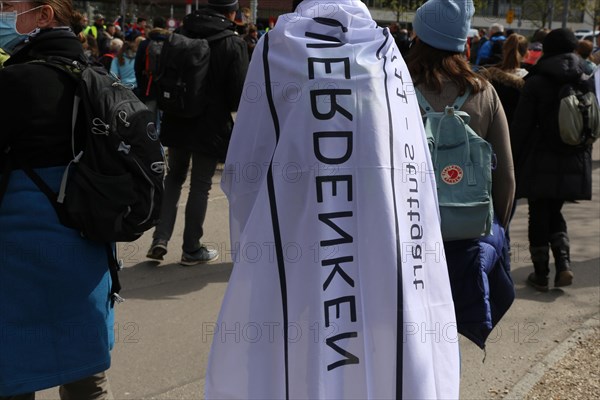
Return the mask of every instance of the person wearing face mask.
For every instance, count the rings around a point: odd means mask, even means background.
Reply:
[[[34,400],[36,391],[58,386],[61,399],[112,399],[105,371],[110,367],[110,351],[114,343],[114,312],[109,296],[111,284],[104,245],[86,240],[76,231],[61,225],[51,204],[24,171],[24,167],[33,168],[53,191],[58,191],[61,176],[72,158],[71,141],[73,100],[77,83],[68,74],[34,61],[58,56],[85,63],[83,48],[70,26],[81,17],[73,11],[72,0],[58,0],[24,1],[0,0],[0,45],[10,56],[0,71],[0,118],[3,122],[0,139],[0,400]],[[81,129],[75,129],[76,142],[82,138]]]

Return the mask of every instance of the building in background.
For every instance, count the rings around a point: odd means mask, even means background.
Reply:
[[[600,12],[600,2],[596,0],[475,0],[477,10],[472,26],[478,28],[487,28],[493,23],[502,23],[507,28],[525,34],[530,33],[541,27],[558,28],[564,24],[574,30],[594,30],[594,21],[598,21]],[[74,0],[75,7],[87,13],[90,18],[97,12],[107,16],[107,21],[125,13],[127,20],[132,20],[140,16],[146,17],[149,21],[155,16],[159,15],[167,18],[182,19],[185,14],[197,5],[207,4],[208,0],[114,0],[84,1]],[[398,22],[409,29],[416,10],[425,0],[361,0],[369,7],[374,19],[382,25],[386,25],[392,22]],[[279,15],[290,12],[293,0],[239,0],[240,8],[247,8],[245,21],[252,17],[252,5],[256,4],[256,22],[265,26],[277,19]],[[395,11],[390,8],[394,3],[399,7]]]

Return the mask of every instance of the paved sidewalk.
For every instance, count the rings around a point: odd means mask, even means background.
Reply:
[[[134,243],[119,245],[120,255],[126,264],[121,276],[126,302],[118,306],[115,324],[117,342],[113,354],[113,365],[108,372],[115,399],[175,399],[194,400],[202,398],[209,348],[212,337],[207,329],[216,319],[232,267],[230,255],[227,200],[218,185],[219,176],[214,177],[206,223],[207,240],[222,253],[221,259],[209,265],[193,267],[180,267],[183,207],[180,207],[177,225],[164,262],[160,264],[146,260],[145,254],[151,240],[150,232]],[[594,335],[578,337],[600,312],[600,143],[594,150],[593,201],[566,204],[564,211],[567,219],[572,246],[572,257],[575,280],[572,286],[540,293],[525,285],[525,280],[532,268],[528,250],[527,231],[527,205],[520,202],[511,229],[513,244],[512,274],[518,298],[488,340],[486,354],[470,342],[461,337],[461,399],[522,399],[530,395],[540,399],[597,399],[600,394],[582,398],[578,386],[562,388],[561,398],[539,394],[536,384],[541,381],[548,387],[562,382],[553,373],[568,375],[574,370],[560,368],[572,352],[594,339]],[[38,399],[57,399],[57,389],[51,389],[38,394]],[[185,204],[187,186],[180,202]],[[593,367],[592,360],[581,361]]]
[[[487,343],[486,354],[470,342],[461,337],[462,372],[461,399],[523,399],[563,355],[567,355],[577,343],[571,339],[586,330],[585,325],[594,322],[600,311],[600,147],[596,145],[593,158],[593,200],[566,204],[563,211],[566,218],[571,242],[571,256],[575,277],[573,286],[552,289],[547,293],[540,293],[526,285],[525,280],[533,269],[528,250],[527,229],[527,201],[520,201],[511,226],[512,250],[512,274],[516,290],[516,299],[512,306],[491,335]],[[575,391],[563,397],[552,398],[572,399],[578,398],[579,392]],[[559,385],[559,381],[548,383]]]

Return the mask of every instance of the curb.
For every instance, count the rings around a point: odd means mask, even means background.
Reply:
[[[544,375],[548,369],[559,361],[581,340],[587,339],[593,331],[593,328],[600,326],[600,314],[596,314],[586,321],[567,338],[556,347],[540,361],[533,366],[513,387],[502,399],[524,399],[527,395]]]

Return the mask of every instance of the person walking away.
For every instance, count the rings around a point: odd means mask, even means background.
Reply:
[[[169,148],[168,164],[169,168],[165,181],[165,188],[159,226],[154,230],[152,244],[147,254],[148,258],[162,260],[167,251],[168,242],[173,232],[182,186],[186,179],[191,160],[191,177],[189,197],[186,203],[181,264],[188,266],[212,261],[218,258],[218,252],[203,245],[200,241],[204,234],[203,227],[212,180],[218,161],[225,159],[233,125],[232,112],[236,111],[239,103],[248,66],[248,57],[247,46],[242,38],[234,34],[221,39],[210,42],[211,52],[208,76],[207,103],[199,116],[192,118],[183,118],[164,111],[161,128],[161,142]],[[207,6],[199,9],[186,16],[182,30],[183,35],[195,38],[207,38],[228,30],[235,31],[236,27],[234,21],[238,5],[237,0],[209,0]]]
[[[430,0],[417,10],[413,24],[416,37],[406,62],[416,88],[435,111],[443,111],[446,106],[452,106],[458,97],[470,92],[460,110],[471,116],[468,124],[475,132],[490,144],[496,159],[496,167],[492,171],[492,190],[494,222],[492,228],[493,234],[480,238],[443,241],[453,293],[459,331],[482,348],[491,329],[508,309],[514,298],[514,290],[509,272],[510,262],[505,232],[511,216],[515,187],[514,169],[510,143],[509,126],[500,100],[493,86],[480,75],[474,72],[462,54],[465,46],[474,8],[471,0]],[[487,280],[483,282],[463,280],[464,276],[481,276],[483,270],[487,272]],[[461,15],[460,24],[454,19],[436,18],[440,15]],[[487,281],[494,281],[496,292],[487,290]],[[491,248],[495,257],[485,257],[479,256]],[[453,167],[449,165],[435,168]]]
[[[206,379],[205,399],[458,399],[460,373],[458,343],[452,300],[444,257],[426,257],[420,252],[441,242],[434,178],[418,104],[406,66],[388,30],[378,26],[361,0],[336,0],[326,18],[314,18],[324,10],[322,0],[303,0],[292,13],[279,16],[276,27],[262,37],[255,50],[245,86],[265,88],[261,97],[243,96],[222,177],[222,187],[229,200],[231,243],[235,249],[233,270],[215,328]],[[225,330],[227,326],[271,327],[249,340],[238,340]],[[428,327],[430,333],[441,327],[450,331],[427,339],[409,327]],[[306,91],[296,97],[276,86],[286,81]],[[260,166],[255,180],[244,177],[245,166]],[[248,255],[247,248],[259,249],[258,257]]]
[[[508,122],[510,125],[517,105],[521,90],[525,82],[524,78],[528,74],[527,70],[521,67],[523,59],[527,56],[528,50],[528,41],[524,36],[517,34],[512,34],[506,40],[503,46],[503,57],[502,62],[494,66],[480,69],[479,72],[492,84],[500,99]]]
[[[529,44],[527,38],[518,34],[512,34],[506,40],[503,46],[503,59],[501,63],[487,68],[481,68],[479,71],[494,87],[502,103],[509,126],[513,119],[515,110],[517,106],[521,91],[525,82],[525,78],[528,73],[526,69],[522,68],[523,60],[528,56],[529,50]],[[516,206],[516,199],[514,200],[511,218],[514,214]],[[508,238],[508,226],[506,232]]]
[[[158,107],[157,100],[158,95],[155,80],[157,76],[160,60],[160,53],[165,42],[171,33],[166,29],[166,20],[162,17],[158,16],[153,19],[153,28],[148,32],[147,39],[141,42],[137,50],[134,64],[136,79],[138,86],[138,96],[154,114],[156,123],[157,130],[160,134],[160,111]]]
[[[573,32],[567,29],[555,29],[546,36],[543,43],[544,54],[532,68],[527,76],[512,123],[511,138],[515,152],[517,184],[517,198],[528,198],[529,212],[528,236],[534,272],[529,275],[527,281],[531,286],[540,291],[549,291],[549,250],[553,253],[555,265],[554,287],[571,286],[573,278],[570,262],[570,241],[567,229],[567,223],[561,211],[565,201],[591,200],[591,145],[569,146],[561,141],[559,131],[559,90],[564,83],[577,83],[584,73],[581,57],[573,53],[578,42]],[[594,82],[588,81],[592,88]]]
[[[109,297],[111,286],[105,244],[90,241],[81,237],[78,231],[63,226],[47,197],[20,167],[33,168],[54,191],[58,192],[63,173],[72,158],[71,144],[73,100],[77,83],[66,73],[33,61],[58,56],[86,63],[82,45],[69,26],[81,16],[74,12],[71,0],[42,0],[38,1],[0,1],[0,21],[7,24],[8,35],[0,35],[0,46],[12,54],[0,71],[0,189],[0,230],[0,324],[3,333],[0,342],[0,399],[34,400],[35,392],[60,385],[60,399],[112,399],[105,371],[110,367],[110,354],[114,341],[113,327],[114,323],[113,306]],[[75,131],[77,138],[84,132]]]

